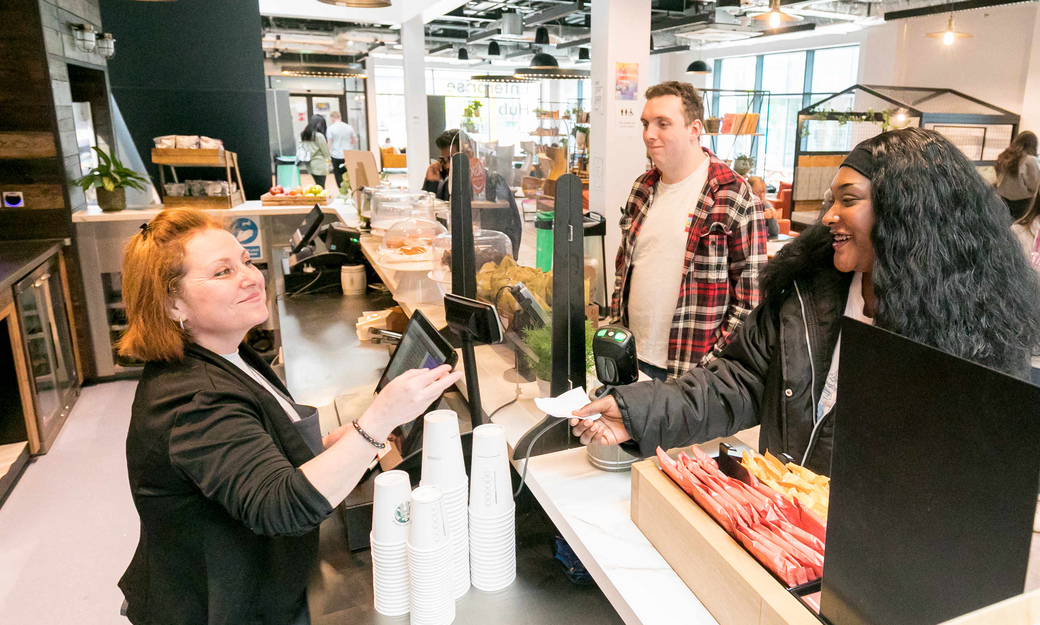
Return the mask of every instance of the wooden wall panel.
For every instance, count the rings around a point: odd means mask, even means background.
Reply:
[[[33,210],[44,209],[61,209],[65,208],[64,186],[60,184],[45,185],[41,184],[25,185],[8,185],[0,184],[0,194],[6,191],[19,191],[23,193],[25,208]]]
[[[53,132],[1,132],[0,137],[0,159],[50,158],[57,156],[57,152]]]

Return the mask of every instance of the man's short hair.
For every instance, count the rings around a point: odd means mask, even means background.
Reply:
[[[688,126],[696,120],[703,120],[703,100],[693,85],[689,83],[676,81],[667,81],[650,87],[645,93],[646,100],[671,95],[681,98],[685,125]]]
[[[338,110],[334,110],[330,112],[330,118],[334,120],[336,120],[341,119],[341,115],[339,111]]]
[[[767,186],[763,178],[756,176],[751,176],[746,179],[753,192],[757,194],[760,188],[762,192],[767,192]]]
[[[456,140],[459,133],[459,129],[449,129],[440,134],[436,139],[435,142],[436,147],[441,150],[448,149]]]

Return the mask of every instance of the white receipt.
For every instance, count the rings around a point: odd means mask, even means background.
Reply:
[[[555,398],[538,398],[534,400],[537,407],[551,416],[562,419],[579,418],[572,415],[573,411],[577,410],[591,403],[584,389],[579,386]],[[595,420],[599,418],[601,414],[595,413],[582,419]]]

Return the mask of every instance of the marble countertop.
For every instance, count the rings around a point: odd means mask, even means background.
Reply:
[[[76,223],[135,221],[149,220],[160,213],[164,208],[162,204],[141,206],[129,206],[124,210],[112,212],[103,211],[96,205],[90,205],[85,209],[73,213],[72,221]],[[305,214],[312,210],[313,205],[288,206],[263,206],[260,200],[251,200],[230,209],[210,209],[205,211],[215,215],[246,215],[257,216]],[[348,208],[353,211],[353,203],[346,203],[335,200],[328,205],[322,207],[323,213],[338,214]]]

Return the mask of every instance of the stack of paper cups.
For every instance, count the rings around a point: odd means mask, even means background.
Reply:
[[[486,424],[477,427],[473,432],[470,480],[470,564],[472,585],[479,590],[492,592],[504,589],[515,580],[516,572],[515,505],[513,497],[505,433],[500,425]]]
[[[407,549],[410,597],[410,621],[412,625],[449,625],[455,619],[455,604],[453,590],[453,563],[450,533],[442,509],[442,492],[435,486],[421,486],[412,491]]]
[[[374,488],[372,530],[370,540],[373,569],[373,583],[375,608],[378,613],[389,616],[400,616],[408,613],[410,607],[407,544],[409,528],[411,488],[408,474],[403,471],[390,471],[375,477]]]
[[[458,599],[468,592],[470,585],[467,504],[468,488],[457,414],[450,410],[436,410],[425,415],[421,485],[437,486],[443,494],[443,509],[452,539],[454,570],[453,596]]]

